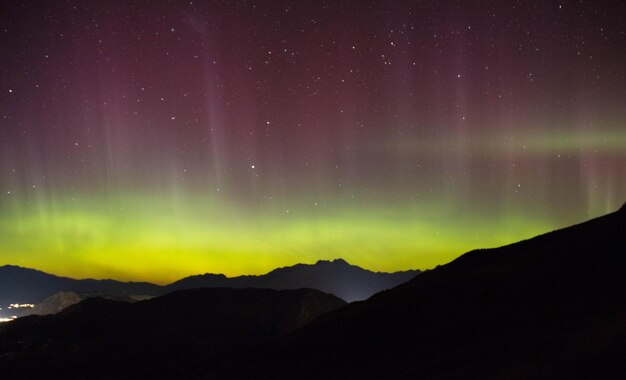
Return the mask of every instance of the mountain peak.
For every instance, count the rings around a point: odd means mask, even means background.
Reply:
[[[350,266],[350,264],[343,259],[339,258],[338,258],[331,261],[332,260],[319,260],[314,264],[317,265],[333,264],[337,265]]]

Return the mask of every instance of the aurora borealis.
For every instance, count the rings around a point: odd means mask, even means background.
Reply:
[[[14,2],[0,6],[0,264],[17,264],[67,276],[169,282],[185,275],[209,272],[231,275],[264,273],[276,267],[339,257],[372,270],[428,269],[447,262],[471,249],[506,244],[615,210],[626,200],[626,4],[621,1],[202,1],[146,1],[82,1]]]

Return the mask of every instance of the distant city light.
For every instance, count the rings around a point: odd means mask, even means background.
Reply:
[[[8,308],[9,309],[27,308],[32,308],[36,305],[32,304],[10,304]]]

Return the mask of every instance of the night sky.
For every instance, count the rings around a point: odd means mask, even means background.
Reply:
[[[616,210],[626,199],[626,1],[275,1],[93,1],[4,2],[0,13],[0,264],[16,264],[70,276],[146,280],[164,283],[189,274],[209,272],[231,275],[263,273],[276,267],[339,257],[372,270],[428,269],[447,262],[470,249],[502,245]]]

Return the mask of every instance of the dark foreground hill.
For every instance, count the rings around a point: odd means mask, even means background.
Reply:
[[[626,230],[626,208],[619,212],[501,248],[469,252],[451,263],[426,272],[404,285],[378,294],[367,301],[354,303],[323,316],[299,331],[235,362],[220,372],[207,373],[207,377],[261,379],[335,379],[358,378],[387,379],[444,378],[625,378],[626,372]]]
[[[69,307],[56,315],[24,317],[0,326],[0,367],[3,378],[185,378],[198,376],[248,349],[294,330],[320,315],[346,304],[337,297],[309,289],[279,291],[266,289],[232,289],[217,288],[180,291],[145,301],[129,303],[96,298],[91,298]]]

